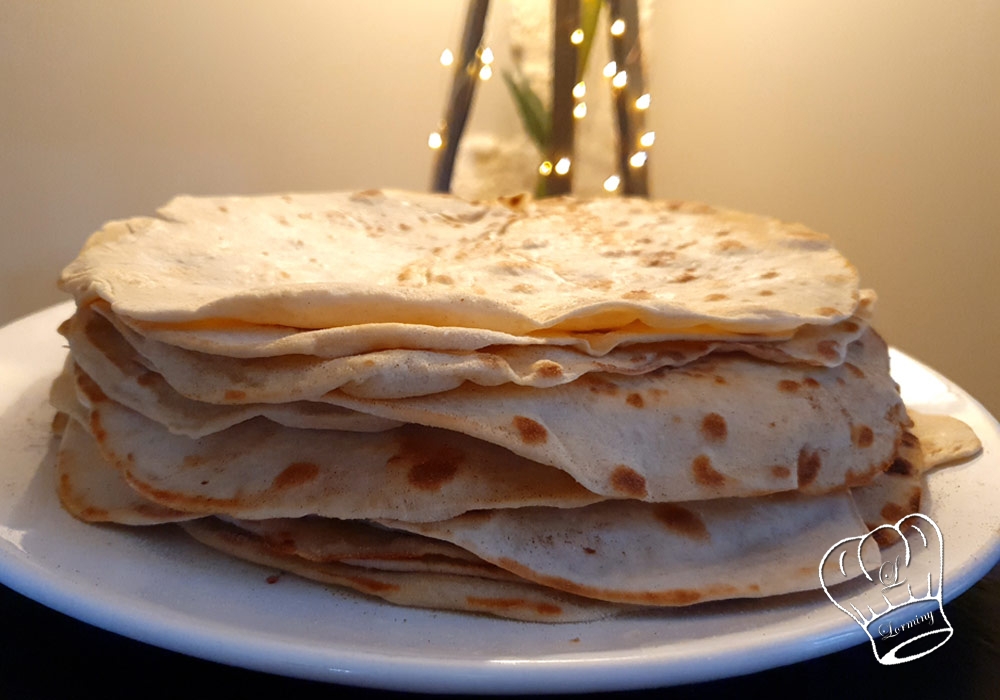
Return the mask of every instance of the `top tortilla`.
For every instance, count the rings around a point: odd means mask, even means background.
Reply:
[[[159,212],[161,217],[112,222],[91,237],[78,258],[64,270],[60,284],[82,304],[103,297],[116,313],[140,321],[214,328],[268,325],[306,329],[400,323],[524,334],[546,330],[561,333],[615,330],[636,325],[657,331],[782,334],[806,324],[833,324],[850,316],[858,304],[858,274],[825,235],[772,219],[707,207],[640,199],[548,200],[513,206],[509,202],[470,203],[451,196],[377,191],[250,197],[176,198]]]

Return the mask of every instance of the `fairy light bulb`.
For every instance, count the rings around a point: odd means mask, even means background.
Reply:
[[[428,146],[432,149],[436,150],[441,148],[443,145],[443,138],[440,133],[435,131],[430,134],[428,138]]]
[[[635,105],[636,109],[641,110],[645,110],[649,108],[651,102],[651,98],[650,94],[646,93],[636,98]]]
[[[625,87],[627,83],[627,74],[624,70],[616,73],[612,79],[612,86],[615,88],[620,89]]]
[[[587,106],[585,102],[581,102],[574,106],[573,113],[574,118],[579,119],[583,119],[587,114]]]
[[[548,160],[542,162],[539,166],[538,171],[541,176],[547,177],[552,173],[553,169],[553,164]]]
[[[639,141],[640,145],[646,148],[651,147],[655,142],[655,132],[649,131],[644,133],[640,136]]]
[[[604,181],[603,186],[604,190],[608,192],[613,192],[617,191],[620,186],[621,182],[621,178],[617,175],[611,175]]]
[[[482,63],[488,65],[493,63],[494,59],[494,55],[492,51],[489,47],[485,47],[482,51],[480,55],[480,59]]]
[[[490,64],[484,64],[481,68],[479,72],[479,78],[484,81],[489,80],[493,74],[493,70]]]
[[[643,151],[638,151],[631,156],[629,160],[630,167],[638,168],[642,167],[646,164],[647,158],[647,154]]]
[[[615,61],[610,61],[604,66],[603,71],[603,75],[607,78],[611,78],[616,75],[617,71],[617,65]]]
[[[555,164],[554,171],[559,175],[565,175],[569,172],[571,163],[569,157],[563,157]]]
[[[571,33],[570,40],[573,45],[580,45],[584,40],[585,34],[582,28],[577,28]]]
[[[586,94],[586,86],[584,82],[580,81],[574,85],[572,90],[572,94],[574,98],[579,99],[583,98]]]
[[[612,36],[618,37],[623,35],[626,27],[625,23],[623,19],[617,19],[611,24],[610,28],[610,32]]]
[[[440,60],[441,65],[446,67],[452,65],[454,61],[454,55],[451,50],[446,48],[442,52],[439,60]]]

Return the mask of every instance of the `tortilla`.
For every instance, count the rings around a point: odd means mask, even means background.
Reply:
[[[541,390],[516,386],[482,387],[470,384],[442,394],[391,400],[366,400],[331,391],[323,400],[364,413],[463,433],[502,446],[529,459],[564,470],[591,492],[612,498],[635,498],[652,502],[672,502],[727,497],[746,497],[791,490],[817,494],[866,483],[890,466],[907,417],[895,384],[889,375],[887,346],[870,330],[849,348],[847,362],[836,368],[823,368],[766,362],[737,353],[710,355],[678,368],[664,368],[641,376],[589,374],[574,382]]]
[[[248,197],[177,198],[160,210],[160,217],[113,222],[92,237],[59,281],[81,307],[101,297],[120,315],[158,323],[238,327],[246,324],[318,329],[378,323],[468,328],[521,335],[544,329],[560,332],[617,330],[635,323],[658,332],[705,328],[732,333],[783,333],[807,324],[832,324],[850,317],[859,301],[857,272],[826,237],[799,225],[708,207],[634,199],[532,201],[516,208],[508,203],[468,203],[454,197],[389,191]]]
[[[384,571],[329,562],[318,563],[274,550],[259,538],[239,529],[213,519],[205,519],[180,524],[187,532],[200,542],[236,557],[313,580],[346,588],[404,606],[481,613],[517,620],[536,622],[580,622],[600,619],[636,608],[611,604],[562,593],[556,590],[522,581],[510,581],[449,574]]]

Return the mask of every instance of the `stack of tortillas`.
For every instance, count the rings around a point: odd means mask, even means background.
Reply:
[[[58,466],[63,506],[82,520],[133,525],[180,522],[195,538],[240,557],[406,605],[489,613],[523,620],[582,621],[642,606],[681,605],[727,598],[769,596],[818,587],[817,565],[830,544],[920,508],[922,470],[977,451],[976,437],[950,418],[912,424],[889,373],[887,346],[868,326],[875,295],[859,289],[857,272],[825,237],[802,226],[698,205],[629,199],[468,202],[446,196],[377,191],[263,197],[177,198],[155,217],[113,222],[94,235],[60,279],[78,307],[62,328],[72,352],[51,394],[64,420]]]

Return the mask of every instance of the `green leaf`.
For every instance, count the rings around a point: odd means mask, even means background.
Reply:
[[[602,6],[602,0],[580,0],[580,25],[584,33],[584,39],[578,48],[577,80],[580,80],[585,73],[587,63],[595,35]]]
[[[507,71],[503,71],[503,77],[515,103],[524,128],[542,154],[547,153],[551,139],[551,115],[546,109],[542,101],[532,89],[527,79],[522,76],[517,80]]]

